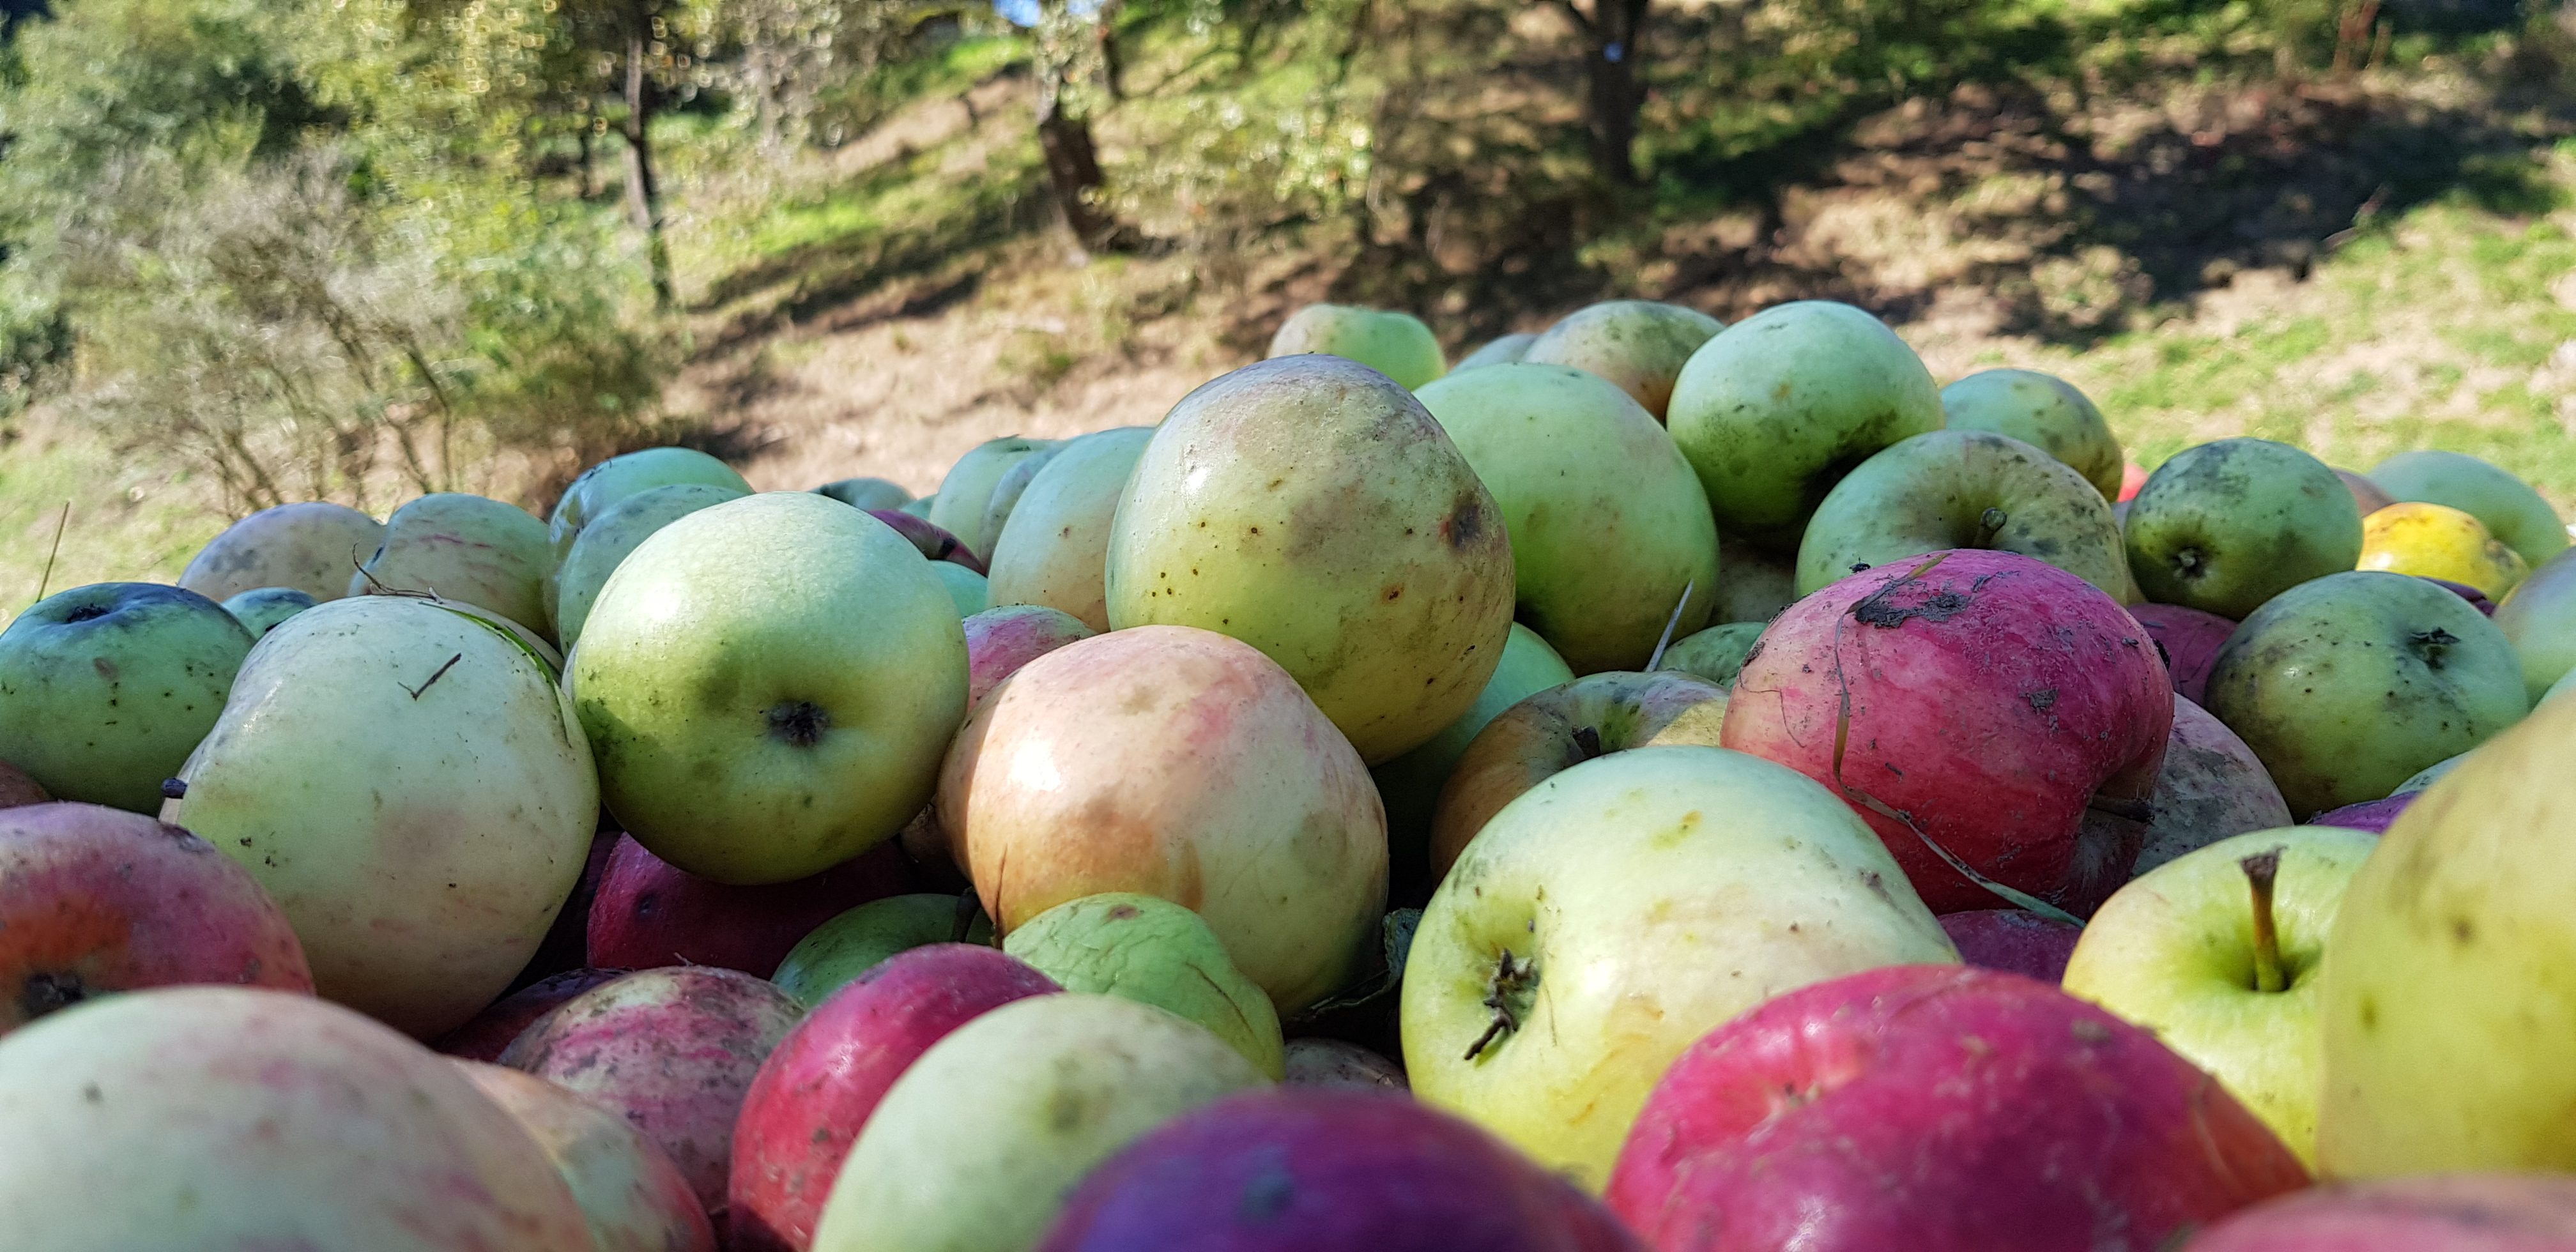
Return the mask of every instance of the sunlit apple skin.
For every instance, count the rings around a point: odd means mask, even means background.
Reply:
[[[2189,1243],[2190,1252],[2576,1252],[2576,1181],[2554,1174],[2491,1173],[2434,1175],[2345,1184],[2326,1184],[2248,1208],[2211,1226]]]
[[[752,488],[739,473],[707,453],[681,447],[659,447],[624,454],[590,465],[566,487],[554,506],[548,524],[550,549],[558,562],[568,553],[582,529],[617,503],[640,492],[667,485],[689,483],[717,486],[747,495]]]
[[[1465,1116],[1591,1190],[1601,1186],[1635,1113],[1666,1064],[1707,1030],[1781,991],[1881,964],[1956,960],[1953,948],[1879,842],[1843,802],[1793,770],[1719,747],[1635,747],[1556,773],[1497,814],[1456,863],[1424,913],[1405,969],[1400,1010],[1404,1063],[1417,1098]],[[1511,954],[1518,976],[1499,979],[1502,953]]]
[[[902,953],[871,969],[824,1001],[780,1041],[754,1077],[735,1125],[729,1186],[730,1252],[803,1252],[807,1247],[845,1156],[886,1092],[916,1059],[963,1023],[1007,1002],[1060,990],[1054,982],[1022,962],[988,947],[939,943]]]
[[[2065,990],[2153,1031],[2167,1046],[2215,1077],[2313,1168],[2320,1070],[2319,977],[2334,916],[2351,878],[2379,841],[2371,835],[2319,825],[2248,833],[2202,848],[2134,880],[2105,903],[2085,928],[2061,980]],[[2272,904],[2285,989],[2269,993],[2256,988],[2251,890],[2242,859],[2278,849],[2281,854]]]
[[[1838,1252],[1901,1248],[1922,1252],[2092,1252],[2110,1245],[2155,1249],[2189,1228],[2308,1184],[2297,1157],[2220,1086],[2137,1027],[2035,980],[1989,970],[1915,966],[1873,970],[1785,994],[1708,1034],[1671,1066],[1629,1137],[1607,1195],[1611,1208],[1660,1252]]]
[[[2319,1161],[2327,1175],[2355,1179],[2446,1170],[2576,1170],[2576,1126],[2564,1113],[2576,1104],[2576,1070],[2565,1064],[2565,1040],[2576,1036],[2576,911],[2566,906],[2576,887],[2576,811],[2562,785],[2571,743],[2576,745],[2576,701],[2547,702],[2526,721],[2485,745],[2422,794],[2389,830],[2352,882],[2331,934],[2323,997],[2325,1083],[2319,1123]]]
[[[1941,914],[1939,921],[1967,965],[2019,974],[2050,983],[2059,982],[2083,930],[2071,924],[2020,909],[1989,909]]]
[[[1699,348],[1725,328],[1719,320],[1684,306],[1650,301],[1620,300],[1592,304],[1567,315],[1524,347],[1520,361],[1577,368],[1607,380],[1634,399],[1658,424],[1665,419],[1674,385],[1684,365]]]
[[[1195,913],[1169,901],[1134,893],[1105,893],[1057,905],[1013,930],[1003,943],[1005,952],[1028,963],[1070,992],[1113,995],[1166,1009],[1216,1034],[1274,1082],[1284,1077],[1284,1043],[1279,1018],[1268,997],[1233,965],[1217,935]]]
[[[968,707],[970,711],[1003,681],[1029,661],[1065,645],[1100,633],[1069,614],[1041,605],[1005,605],[967,616],[962,625],[969,651],[970,678]]]
[[[2514,474],[2477,457],[2441,450],[2415,450],[2392,456],[2369,471],[2369,478],[2397,501],[2424,501],[2463,510],[2477,517],[2495,537],[2516,550],[2530,566],[2538,566],[2570,546],[2570,538],[2558,514],[2539,493]]]
[[[613,503],[584,527],[549,579],[547,605],[555,637],[566,651],[575,645],[601,588],[620,563],[656,531],[683,516],[749,494],[713,484],[689,483],[650,488]]]
[[[907,488],[885,479],[872,477],[855,477],[834,481],[815,488],[815,493],[861,509],[900,509],[915,498]]]
[[[222,606],[256,638],[262,637],[277,624],[317,603],[316,598],[298,589],[283,587],[266,587],[240,593],[223,601]]]
[[[1320,352],[1354,361],[1380,373],[1407,389],[1418,388],[1445,375],[1448,367],[1436,337],[1422,321],[1408,313],[1348,305],[1312,304],[1293,312],[1273,336],[1267,355],[1272,358]]]
[[[351,572],[370,557],[382,542],[385,525],[358,510],[334,503],[317,501],[285,504],[255,512],[233,523],[193,557],[177,585],[219,602],[262,587],[290,587],[304,592],[320,603],[346,595]]]
[[[2287,826],[2294,821],[2286,801],[2254,752],[2241,738],[2198,704],[2177,695],[2173,728],[2155,790],[2147,801],[2150,817],[2133,873],[2143,873],[2198,848],[2238,834]],[[2092,812],[2087,822],[2121,820],[2113,815]]]
[[[2178,696],[2196,703],[2204,699],[2209,670],[2238,623],[2200,610],[2174,605],[2144,603],[2131,606],[2131,614],[2159,645]]]
[[[2461,510],[2424,502],[2403,502],[2364,517],[2365,542],[2357,568],[2405,573],[2464,585],[2491,599],[2503,599],[2529,573],[2529,566],[2517,552],[2492,536],[2477,518]]]
[[[551,618],[547,608],[547,585],[555,567],[545,525],[517,506],[469,493],[438,493],[414,499],[388,517],[381,546],[344,582],[346,595],[427,594],[480,607],[553,641]]]
[[[2356,567],[2363,545],[2361,516],[2351,493],[2333,471],[2301,449],[2242,436],[2186,448],[2157,469],[2132,504],[2124,528],[2131,572],[2146,601],[2189,607],[2240,620],[2275,595],[2300,583]]]
[[[2522,663],[2527,692],[2535,706],[2558,679],[2576,668],[2576,556],[2563,552],[2537,567],[2496,605],[2490,617],[2513,645]]]
[[[838,914],[869,901],[905,892],[910,879],[898,849],[885,843],[817,875],[787,883],[738,887],[687,873],[663,861],[629,837],[621,836],[610,858],[590,914],[587,935],[588,962],[594,967],[640,969],[671,965],[711,965],[767,977],[806,934]]]
[[[513,1117],[546,1154],[580,1206],[597,1249],[633,1249],[637,1252],[716,1252],[717,1238],[706,1212],[667,1153],[622,1118],[558,1084],[492,1063],[458,1059],[452,1063],[477,1090]]]
[[[1951,549],[1992,549],[2023,554],[2067,570],[2123,602],[2133,598],[2120,526],[2098,491],[2079,472],[2029,443],[1990,431],[1955,428],[1918,435],[1889,446],[1855,468],[1815,507],[1799,549],[1795,589],[1807,595],[1864,568]]]
[[[1075,441],[1050,441],[1035,452],[1012,463],[1007,471],[995,482],[976,532],[978,539],[973,555],[990,565],[1000,537],[1020,501],[1031,488],[1037,475]]]
[[[547,975],[489,1005],[469,1021],[435,1040],[431,1046],[440,1053],[462,1060],[495,1062],[527,1028],[559,1005],[587,991],[633,971],[582,967]]]
[[[175,984],[208,983],[249,985],[310,994],[313,983],[302,949],[286,920],[249,873],[193,834],[150,818],[102,806],[65,802],[0,810],[0,1037],[45,1013],[111,993]]]
[[[1927,844],[1936,844],[1980,873],[2081,916],[2125,881],[2136,859],[2173,724],[2173,691],[2147,635],[2113,598],[2067,571],[2012,553],[1962,550],[1869,570],[1803,599],[1776,619],[1736,680],[1724,729],[1724,744],[1790,765],[1844,796],[1878,833],[1935,913],[1994,907],[2007,902],[1955,870]],[[2093,807],[2133,814],[2117,827],[2085,825]]]
[[[1520,332],[1502,335],[1486,343],[1459,361],[1449,372],[1454,373],[1469,369],[1524,360],[1528,347],[1539,337],[1534,333]]]
[[[59,799],[110,805],[147,815],[161,808],[163,786],[217,723],[254,639],[238,620],[211,600],[181,588],[145,583],[103,583],[58,592],[19,613],[0,634],[0,754]]]
[[[1432,829],[1440,793],[1475,738],[1497,717],[1527,697],[1574,680],[1574,672],[1540,635],[1515,621],[1507,638],[1502,661],[1470,710],[1428,742],[1399,757],[1372,767],[1371,772],[1385,807],[1389,842],[1391,905],[1418,908],[1438,882],[1429,862]]]
[[[1054,441],[1013,436],[990,440],[970,450],[952,466],[938,490],[928,497],[925,521],[954,535],[980,564],[991,549],[991,538],[981,531],[996,488],[1022,460],[1051,454],[1059,447]]]
[[[2080,389],[2053,375],[2022,369],[1990,369],[1962,377],[1941,389],[1946,428],[1990,431],[2034,445],[2081,474],[2108,501],[2121,497],[2126,467],[2123,451],[2100,410]]]
[[[1114,518],[1127,479],[1152,436],[1150,427],[1130,427],[1092,433],[1068,442],[1032,479],[992,541],[990,574],[993,605],[1046,605],[1075,617],[1095,633],[1109,629],[1105,592],[1105,563]]]
[[[1644,1247],[1594,1200],[1471,1125],[1394,1094],[1285,1088],[1237,1094],[1176,1118],[1113,1157],[1085,1180],[1038,1249],[1042,1252],[1359,1252],[1644,1252]]]

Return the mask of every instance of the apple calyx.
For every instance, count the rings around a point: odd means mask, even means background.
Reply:
[[[1500,952],[1494,972],[1488,981],[1488,993],[1481,1003],[1494,1014],[1488,1026],[1464,1053],[1463,1061],[1473,1061],[1489,1046],[1504,1034],[1516,1031],[1537,985],[1538,975],[1535,960],[1522,961],[1506,948]]]
[[[2432,669],[2442,669],[2443,659],[2448,649],[2459,642],[2458,638],[2446,630],[2438,627],[2430,630],[2412,632],[2408,638],[2409,647]]]
[[[770,735],[794,746],[809,747],[819,742],[832,723],[827,711],[808,701],[792,701],[773,706],[765,715]]]
[[[2249,882],[2252,898],[2252,920],[2254,944],[2255,989],[2269,994],[2286,989],[2287,981],[2283,967],[2273,908],[2274,890],[2284,845],[2240,859],[2239,864]]]
[[[2009,514],[1999,507],[1989,506],[1980,515],[1979,528],[1974,547],[1987,549],[2009,522]]]
[[[77,973],[36,972],[28,975],[23,984],[18,1000],[18,1005],[26,1020],[32,1020],[91,998],[85,983]]]
[[[68,624],[88,621],[106,616],[112,611],[103,605],[93,604],[85,604],[75,608],[65,615],[64,622]]]
[[[2202,573],[2205,560],[2200,550],[2195,547],[2185,547],[2173,552],[2169,562],[2177,576],[2184,579],[2196,578]]]
[[[1589,725],[1576,728],[1571,735],[1579,753],[1577,763],[1594,759],[1604,754],[1604,749],[1597,728]]]

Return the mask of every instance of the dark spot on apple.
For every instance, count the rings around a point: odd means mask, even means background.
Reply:
[[[91,998],[89,990],[76,972],[54,973],[40,971],[26,976],[18,1001],[18,1006],[25,1020],[32,1020]]]
[[[770,735],[794,746],[809,747],[819,742],[832,723],[826,711],[810,702],[796,701],[778,705],[768,710],[765,716]]]
[[[64,618],[65,623],[75,623],[89,621],[109,615],[112,610],[106,606],[95,604],[85,604],[71,610]]]
[[[1141,911],[1132,905],[1122,904],[1112,908],[1108,915],[1113,920],[1131,920],[1141,915]]]
[[[2463,916],[2452,919],[2451,928],[2454,939],[2463,946],[2473,942],[2475,934],[2474,924],[2471,918]]]
[[[2058,697],[2058,690],[2052,688],[2023,693],[2023,697],[2034,711],[2044,712],[2053,707]]]
[[[635,908],[636,916],[648,918],[654,916],[658,910],[658,893],[648,891],[638,897]]]
[[[2073,1036],[2080,1041],[2088,1043],[2101,1043],[2109,1041],[2113,1034],[2108,1026],[2101,1022],[2088,1018],[2080,1018],[2071,1023],[2070,1029]]]
[[[2364,1032],[2374,1031],[2378,1024],[2378,1010],[2374,999],[2365,995],[2359,1003],[2358,1010],[2359,1023]]]
[[[1238,1200],[1238,1214],[1244,1221],[1264,1223],[1274,1220],[1293,1204],[1297,1190],[1295,1180],[1283,1166],[1274,1162],[1246,1182]]]
[[[1440,533],[1453,550],[1463,551],[1473,546],[1482,538],[1486,525],[1482,503],[1475,492],[1463,492],[1454,503],[1452,513],[1441,522]]]

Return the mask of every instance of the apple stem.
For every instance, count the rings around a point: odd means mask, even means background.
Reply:
[[[1999,507],[1987,507],[1980,516],[1979,531],[1976,547],[1983,548],[1992,543],[2008,523],[2008,514]]]
[[[1513,1005],[1534,983],[1536,971],[1534,961],[1520,961],[1507,949],[1500,953],[1495,971],[1489,982],[1489,992],[1482,1002],[1493,1014],[1491,1022],[1467,1050],[1462,1060],[1473,1061],[1500,1036],[1519,1029],[1518,1011]]]
[[[2242,858],[2238,863],[2249,881],[2252,897],[2252,915],[2256,990],[2267,993],[2281,992],[2286,985],[2274,915],[2274,888],[2284,847],[2276,847],[2266,852]]]

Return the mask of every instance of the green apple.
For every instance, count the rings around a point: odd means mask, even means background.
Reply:
[[[1004,951],[1044,973],[1067,992],[1113,995],[1165,1009],[1210,1030],[1275,1082],[1284,1076],[1284,1045],[1277,1013],[1266,994],[1234,967],[1219,937],[1193,910],[1155,897],[1133,893],[1104,893],[1061,903],[1014,928],[1003,943]]]
[[[1795,587],[1795,552],[1784,555],[1747,543],[1721,538],[1720,554],[1721,580],[1709,620],[1716,622],[1767,622],[1799,597]]]
[[[1071,441],[1054,441],[1013,463],[995,483],[983,516],[976,529],[977,543],[973,550],[978,559],[989,564],[996,544],[1016,506],[1035,478]]]
[[[598,514],[582,529],[556,571],[552,602],[555,636],[565,650],[574,647],[601,589],[619,564],[651,535],[680,517],[746,494],[730,487],[697,482],[650,488],[621,499]]]
[[[217,722],[255,637],[238,619],[211,600],[183,588],[151,583],[102,583],[59,592],[26,609],[0,633],[0,758],[23,770],[56,799],[95,803],[147,814],[160,810],[163,786]]]
[[[2427,767],[2409,778],[2391,791],[2391,796],[2424,791],[2462,764],[2472,753],[2463,752]]]
[[[1877,452],[1906,438],[1942,428],[1943,414],[1938,388],[1919,357],[1877,318],[1848,304],[1802,300],[1767,309],[1719,333],[1692,356],[1676,382],[1667,421],[1674,439],[1700,476],[1722,532],[1786,551],[1798,546],[1808,518],[1842,476]]]
[[[962,909],[960,897],[942,894],[905,894],[871,901],[843,912],[812,931],[789,952],[770,980],[809,1007],[817,1006],[834,991],[898,952],[934,943],[957,942],[988,946],[992,943],[992,922],[978,910]]]
[[[1706,623],[1720,575],[1717,533],[1700,482],[1662,427],[1628,394],[1596,374],[1569,365],[1525,362],[1492,366],[1430,383],[1417,393],[1501,508],[1513,558],[1517,621],[1539,631],[1577,673],[1642,668],[1679,612],[1678,632],[1691,633]]]
[[[235,522],[196,554],[178,580],[178,586],[220,602],[257,587],[282,586],[302,590],[321,603],[347,594],[350,573],[382,544],[385,526],[363,512],[334,503],[314,501],[285,504],[256,512]]]
[[[1356,306],[1313,304],[1299,309],[1286,320],[1274,336],[1267,355],[1272,358],[1311,353],[1331,354],[1363,364],[1408,389],[1418,388],[1447,373],[1446,359],[1435,335],[1423,322],[1409,314]]]
[[[990,540],[981,530],[996,489],[1021,461],[1040,454],[1051,454],[1056,446],[1055,441],[1010,436],[986,441],[965,453],[950,469],[937,492],[931,496],[924,518],[954,535],[982,560],[990,549]]]
[[[2119,495],[2126,461],[2122,448],[2098,407],[2075,386],[2053,375],[2025,369],[1992,369],[1969,375],[1942,388],[1941,396],[1947,428],[1990,431],[2032,444],[2079,472],[2107,501]]]
[[[1565,316],[1525,348],[1522,361],[1569,366],[1600,376],[1624,391],[1660,423],[1665,418],[1675,382],[1683,366],[1699,348],[1725,328],[1721,321],[1688,307],[1651,301],[1619,300],[1592,304]]]
[[[2570,546],[2570,536],[2556,511],[2539,493],[2514,474],[2475,456],[2437,450],[2418,450],[2395,455],[2369,471],[2369,478],[2396,500],[2431,502],[2462,510],[2478,518],[2494,535],[2536,568]]]
[[[2467,601],[2435,583],[2403,574],[2348,570],[2300,584],[2276,596],[2240,624],[2212,664],[2204,705],[2255,750],[2293,812],[2303,819],[2318,812],[2381,797],[2424,767],[2470,749],[2524,717],[2530,706],[2518,658],[2500,630]]]
[[[1113,523],[1105,570],[1106,603],[1113,631],[1148,624],[1182,625],[1225,633],[1250,644],[1282,666],[1370,764],[1390,759],[1424,743],[1471,707],[1498,665],[1514,609],[1513,558],[1500,507],[1441,427],[1412,394],[1365,367],[1331,355],[1298,355],[1256,363],[1204,384],[1180,401],[1153,434],[1126,485]]]
[[[610,576],[593,606],[566,678],[598,762],[603,797],[628,832],[658,857],[692,873],[735,884],[786,882],[819,873],[895,835],[929,800],[946,743],[964,717],[969,665],[961,620],[944,585],[911,543],[866,513],[806,492],[780,492],[739,498],[683,516],[647,538]]]
[[[908,489],[886,479],[870,477],[856,477],[830,482],[814,489],[815,493],[861,509],[900,509],[915,499]]]
[[[1520,361],[1538,336],[1531,333],[1509,333],[1493,339],[1460,361],[1449,372],[1453,373],[1485,366]]]
[[[1161,1009],[1113,996],[1064,993],[1025,997],[976,1016],[934,1044],[896,1080],[866,1120],[842,1165],[813,1236],[810,1252],[1025,1252],[1039,1242],[1076,1185],[1094,1166],[1165,1121],[1236,1091],[1267,1085],[1252,1064],[1206,1029]]]
[[[1096,632],[1108,630],[1104,575],[1111,526],[1128,478],[1152,436],[1151,427],[1127,427],[1093,433],[1071,440],[1030,482],[992,544],[989,576],[994,605],[1044,605],[1069,613]]]
[[[1863,569],[1945,549],[1985,549],[2015,552],[2068,570],[2125,603],[2133,600],[2121,530],[2105,498],[2078,471],[2029,443],[1982,429],[1935,431],[1900,441],[1863,462],[1829,492],[1811,517],[1798,555],[1796,590],[1803,596]]]
[[[1554,775],[1502,811],[1471,845],[1429,904],[1408,954],[1400,1010],[1405,1064],[1417,1098],[1472,1120],[1597,1192],[1648,1093],[1675,1057],[1710,1030],[1775,994],[1861,970],[1891,964],[1956,962],[1955,949],[1878,838],[1842,800],[1795,770],[1721,747],[1646,747],[1600,757]]]
[[[2197,609],[2240,621],[2270,598],[2300,583],[2355,568],[2363,547],[2362,519],[2353,495],[2331,469],[2304,451],[2281,443],[2240,437],[2199,445],[2179,453],[2156,470],[2132,502],[2126,520],[2126,548],[2131,571],[2145,600]]]
[[[1682,672],[1698,677],[1722,687],[1730,687],[1768,624],[1760,621],[1741,621],[1712,626],[1681,639],[1668,648],[1657,667],[1658,672]]]
[[[1386,810],[1390,856],[1390,901],[1412,906],[1426,899],[1435,881],[1429,874],[1428,853],[1431,828],[1440,791],[1473,740],[1493,719],[1528,696],[1572,681],[1575,675],[1543,638],[1519,623],[1513,624],[1496,672],[1470,709],[1428,742],[1371,770]]]
[[[2123,886],[2088,920],[2063,977],[2063,988],[2155,1033],[2167,1046],[2215,1077],[2314,1168],[2320,1069],[2320,975],[2330,927],[2348,884],[2379,841],[2377,836],[2333,827],[2302,826],[2237,835],[2174,859]]]
[[[569,553],[581,530],[624,498],[660,486],[691,483],[728,488],[741,495],[753,490],[741,474],[715,457],[690,448],[657,447],[616,456],[590,466],[572,481],[555,504],[548,527],[550,552],[559,564]]]
[[[311,964],[318,993],[423,1038],[463,1023],[502,993],[535,952],[583,870],[599,811],[592,755],[548,666],[492,623],[427,601],[398,597],[355,597],[318,606],[277,626],[250,652],[220,721],[179,771],[180,795],[161,808],[162,820],[189,828],[250,869],[294,927]]]
[[[481,606],[551,639],[545,591],[555,567],[545,526],[519,507],[468,493],[437,493],[410,501],[388,518],[382,544],[347,582],[347,595],[424,594]]]
[[[942,560],[929,563],[950,597],[961,621],[989,607],[989,583],[986,577],[956,563]]]
[[[2576,549],[2569,549],[2540,564],[2494,607],[2493,621],[2515,647],[2532,701],[2536,704],[2559,679],[2576,668]]]
[[[928,521],[931,510],[935,506],[937,492],[918,498],[900,506],[899,511]]]
[[[2331,935],[2323,995],[2323,1079],[2318,1156],[2325,1175],[2352,1178],[2443,1172],[2576,1170],[2576,1068],[2567,1064],[2567,1041],[2576,1035],[2576,818],[2563,777],[2576,740],[2576,702],[2556,701],[2490,743],[2415,800],[2392,825],[2350,886]]]
[[[299,589],[290,587],[264,587],[242,592],[224,601],[222,607],[231,614],[256,638],[263,636],[277,624],[317,603],[315,597]]]

